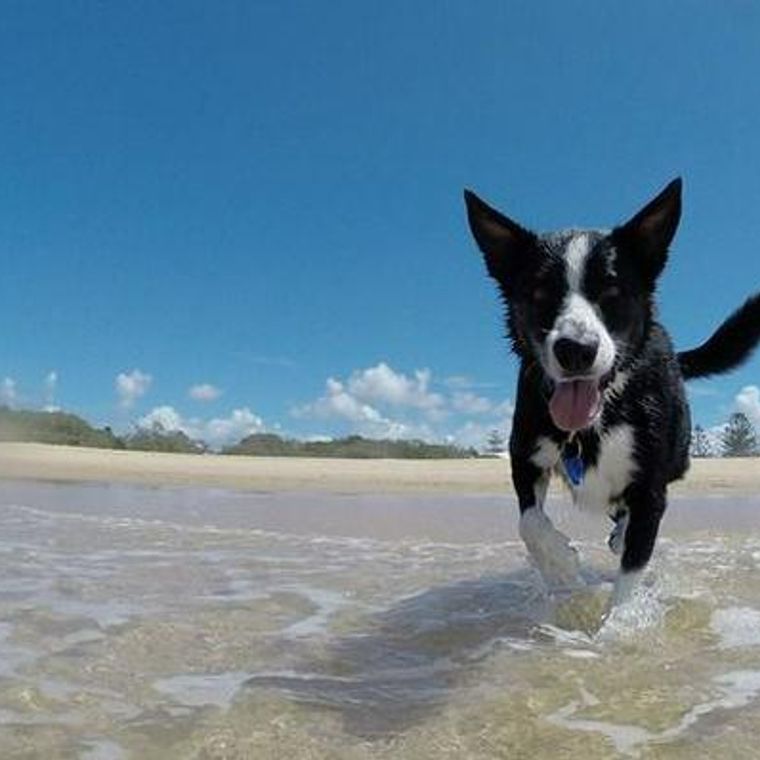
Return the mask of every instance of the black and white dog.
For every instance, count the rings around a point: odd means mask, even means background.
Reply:
[[[611,549],[622,556],[612,604],[624,601],[650,558],[665,508],[667,484],[682,477],[688,468],[691,422],[682,380],[726,372],[746,359],[760,339],[760,292],[730,316],[704,344],[691,351],[676,353],[664,328],[657,321],[653,295],[681,214],[681,180],[677,178],[630,220],[612,230],[571,230],[547,234],[533,234],[465,190],[469,226],[505,302],[508,334],[521,363],[510,447],[513,481],[520,507],[520,534],[546,580],[552,585],[574,586],[578,581],[578,560],[566,537],[555,528],[542,510],[551,473],[555,469],[570,486],[576,503],[605,509],[615,523],[609,542]]]

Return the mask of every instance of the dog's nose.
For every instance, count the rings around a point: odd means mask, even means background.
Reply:
[[[593,364],[596,357],[599,345],[598,341],[591,343],[583,343],[567,338],[560,338],[555,343],[553,349],[556,358],[561,368],[566,372],[574,374],[580,374],[589,370]]]

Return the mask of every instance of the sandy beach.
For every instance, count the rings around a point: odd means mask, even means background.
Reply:
[[[20,443],[2,443],[0,447],[0,477],[25,480],[113,482],[172,486],[189,485],[263,491],[314,491],[348,493],[464,493],[499,494],[509,487],[509,462],[501,459],[426,460],[361,460],[169,454],[148,452],[132,452]],[[760,493],[760,459],[696,459],[685,480],[673,486],[674,494],[725,495],[749,495]]]

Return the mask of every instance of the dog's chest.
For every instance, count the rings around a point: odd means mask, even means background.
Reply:
[[[543,469],[553,468],[562,476],[572,492],[574,502],[582,509],[607,510],[612,502],[619,498],[630,483],[636,468],[634,457],[634,439],[632,427],[628,425],[620,425],[610,429],[599,435],[595,456],[581,447],[582,475],[577,484],[569,477],[563,457],[563,451],[557,444],[546,438],[540,438],[533,459],[534,463]]]

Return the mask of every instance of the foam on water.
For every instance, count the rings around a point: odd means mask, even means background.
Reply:
[[[710,626],[714,634],[719,637],[719,646],[724,649],[728,649],[744,647],[760,646],[760,610],[747,607],[731,607],[713,611]]]
[[[329,622],[332,616],[339,610],[351,604],[344,593],[330,590],[311,587],[304,584],[297,584],[281,588],[281,590],[295,592],[305,597],[314,607],[314,613],[288,626],[281,632],[284,637],[306,637],[325,634],[328,630]]]

